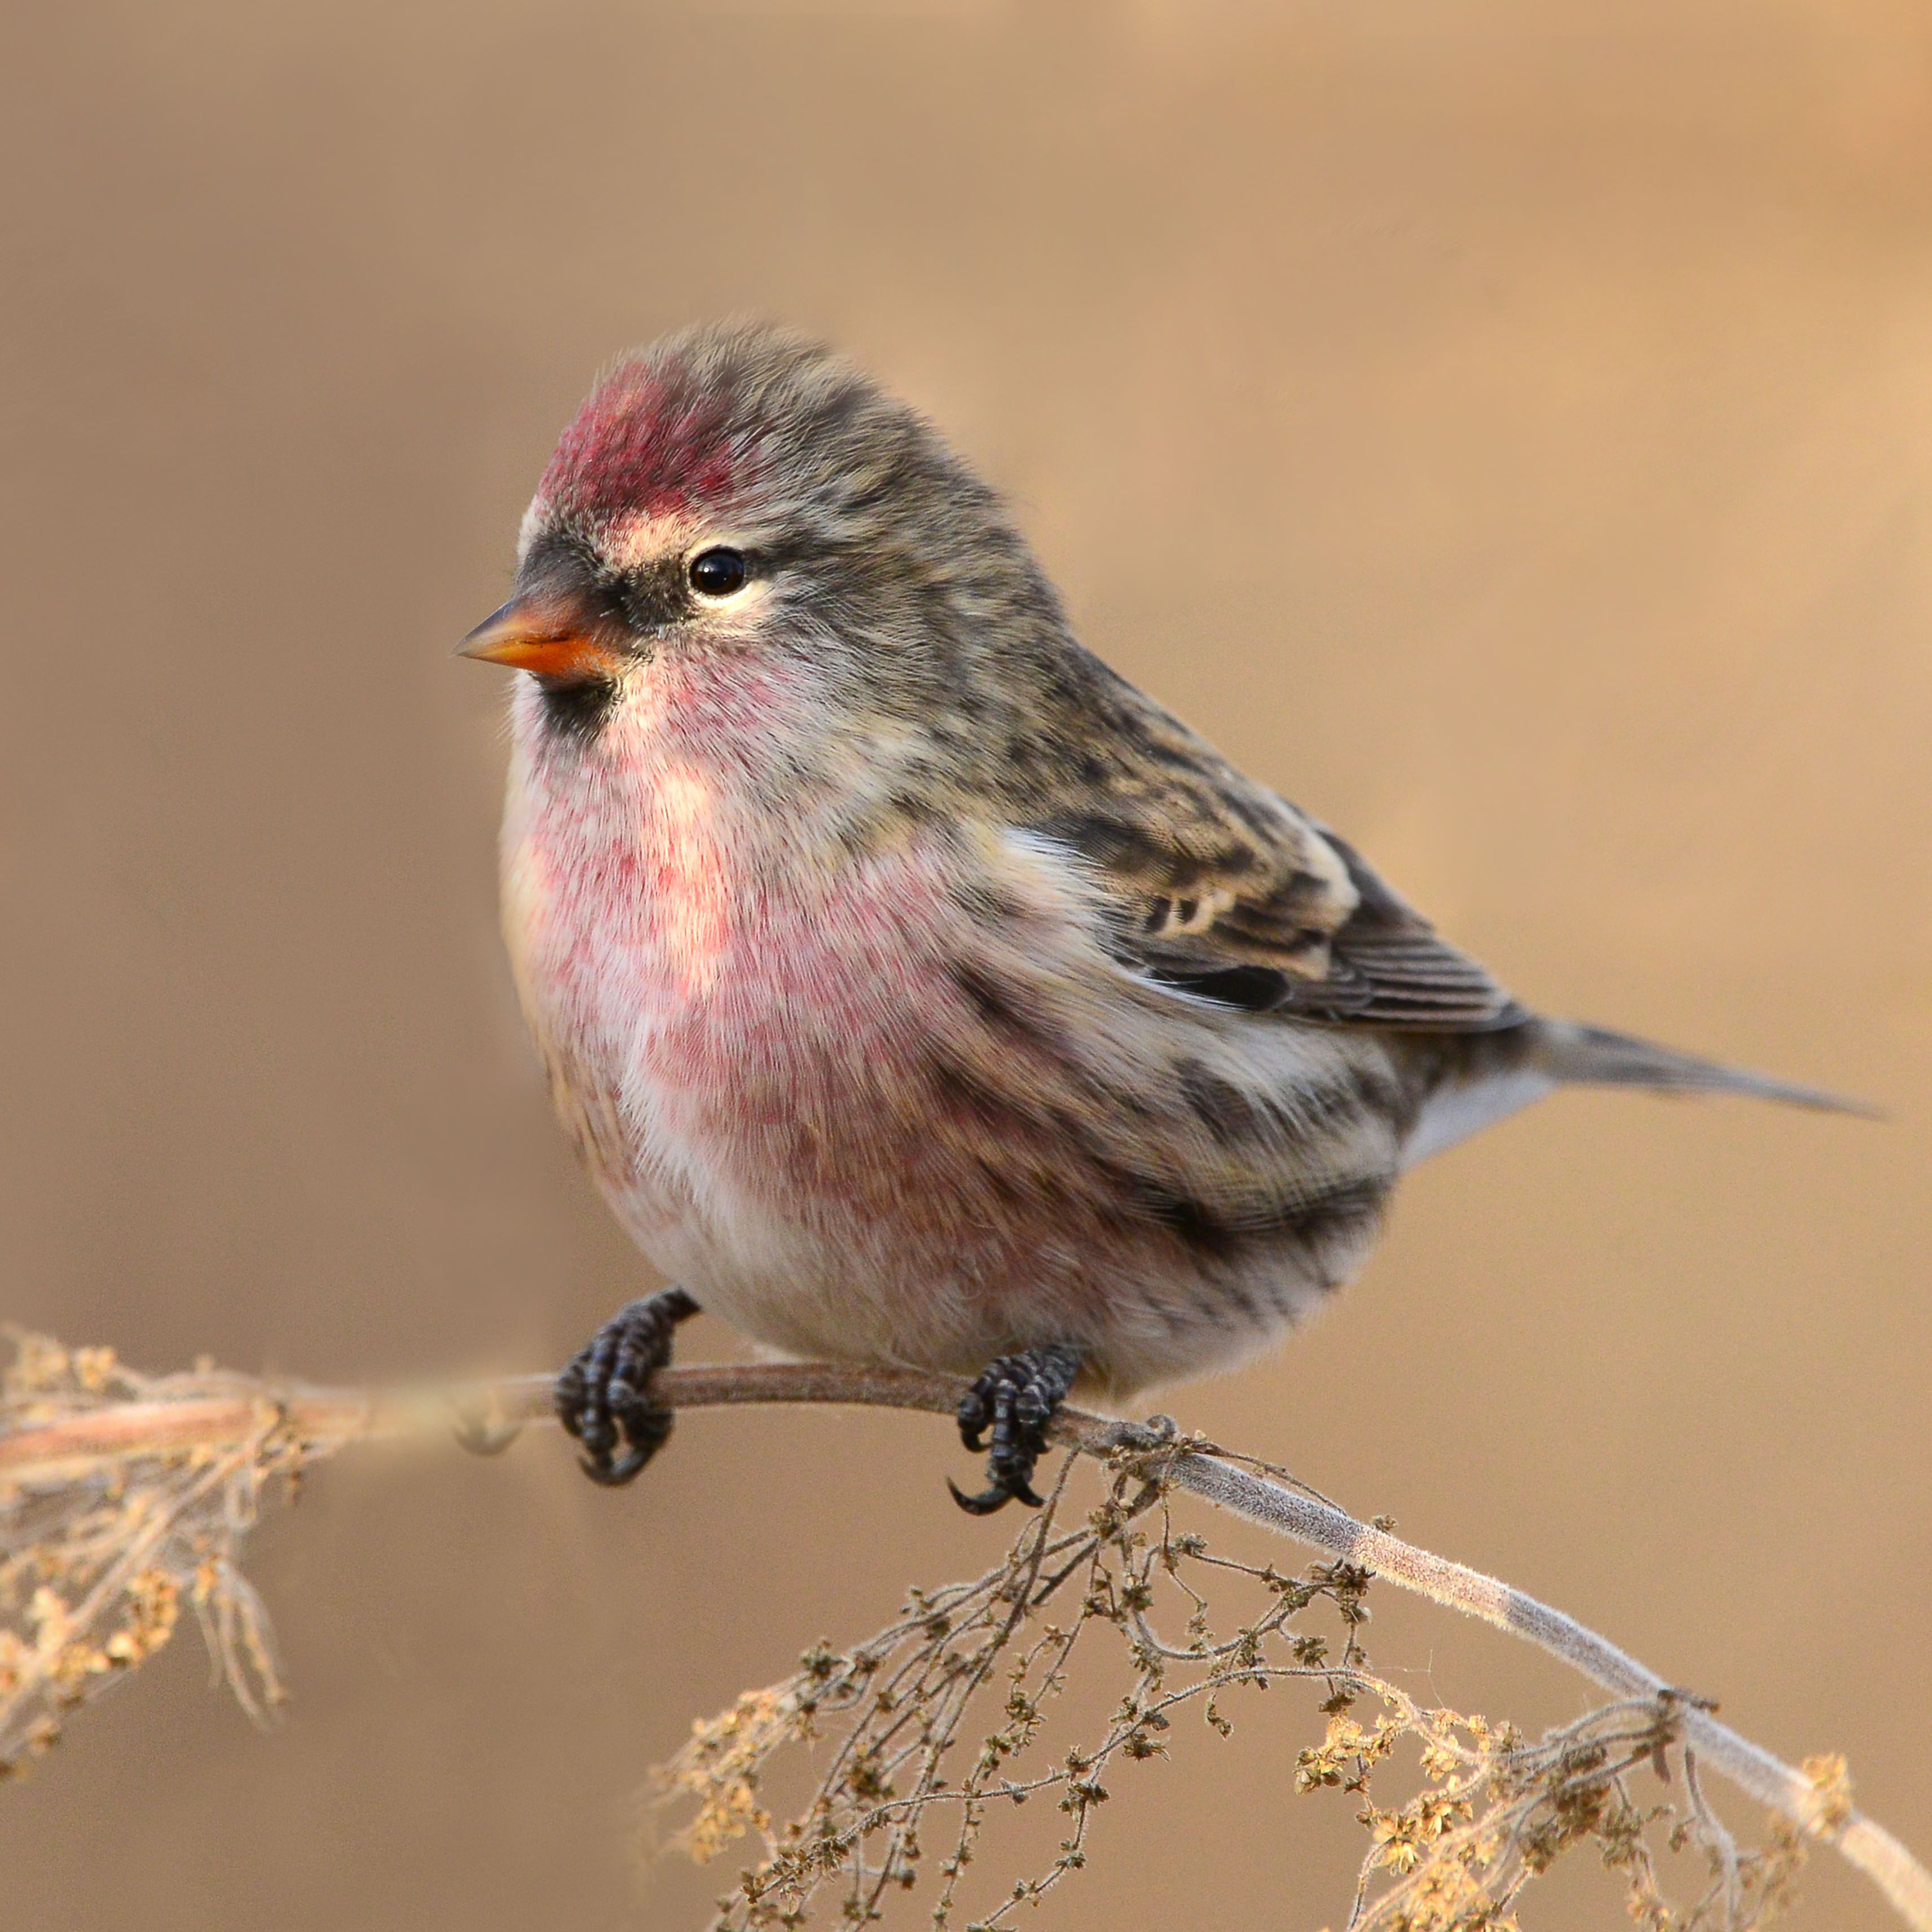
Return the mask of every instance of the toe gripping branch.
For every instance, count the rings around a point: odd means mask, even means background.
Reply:
[[[1014,1498],[1036,1508],[1042,1501],[1030,1486],[1036,1461],[1046,1448],[1046,1432],[1080,1370],[1082,1352],[1070,1344],[1052,1344],[997,1359],[982,1373],[960,1402],[956,1416],[965,1448],[976,1453],[988,1447],[987,1432],[990,1430],[987,1489],[975,1495],[967,1495],[947,1479],[953,1497],[962,1508],[974,1514],[991,1514]]]
[[[668,1438],[673,1424],[672,1412],[650,1395],[650,1379],[670,1358],[675,1328],[699,1310],[697,1303],[682,1288],[670,1288],[629,1304],[604,1325],[556,1378],[554,1400],[560,1422],[581,1445],[580,1466],[595,1482],[611,1487],[628,1484],[638,1474]]]

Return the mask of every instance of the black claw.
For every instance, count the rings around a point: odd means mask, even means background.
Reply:
[[[948,1490],[958,1507],[965,1512],[980,1516],[998,1512],[1010,1499],[1004,1491],[990,1489],[970,1495],[962,1490],[950,1476],[946,1479]]]
[[[990,1514],[1014,1499],[1037,1508],[1042,1502],[1030,1485],[1034,1468],[1046,1445],[1046,1432],[1080,1369],[1081,1352],[1070,1345],[1054,1344],[998,1359],[982,1372],[958,1404],[956,1418],[962,1441],[970,1450],[980,1451],[990,1429],[987,1489],[970,1496],[948,1480],[954,1498],[962,1508],[976,1515]]]
[[[976,1382],[962,1400],[956,1414],[962,1442],[970,1452],[979,1453],[984,1448],[983,1432],[992,1418],[980,1384]]]
[[[698,1311],[695,1302],[682,1289],[672,1288],[631,1304],[604,1325],[556,1379],[554,1400],[560,1422],[583,1448],[580,1465],[591,1479],[604,1486],[620,1486],[634,1480],[669,1438],[672,1413],[651,1398],[651,1378],[670,1360],[676,1325]],[[615,1455],[620,1440],[627,1446],[622,1456]]]
[[[586,1454],[578,1457],[579,1468],[594,1482],[604,1487],[622,1487],[634,1480],[650,1460],[650,1454],[633,1450],[614,1463],[607,1460],[599,1462]]]

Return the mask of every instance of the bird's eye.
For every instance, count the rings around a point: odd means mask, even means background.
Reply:
[[[746,580],[748,568],[746,559],[740,551],[726,547],[713,547],[700,552],[692,560],[688,567],[688,579],[694,590],[707,597],[724,597],[740,589]]]

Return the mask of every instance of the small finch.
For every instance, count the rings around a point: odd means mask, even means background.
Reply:
[[[1233,1364],[1287,1330],[1358,1271],[1402,1170],[1567,1082],[1747,1094],[1834,1109],[1833,1097],[1528,1010],[1396,896],[1343,839],[1233,767],[1197,734],[1084,650],[1004,505],[919,416],[833,353],[786,332],[732,326],[682,332],[616,363],[563,434],[521,526],[514,596],[464,641],[466,654],[516,669],[502,856],[503,917],[520,994],[562,1118],[611,1209],[674,1287],[620,1312],[559,1379],[559,1412],[598,1480],[629,1480],[666,1438],[670,1418],[649,1390],[678,1322],[702,1306],[777,1352],[976,1376],[958,1418],[968,1448],[991,1450],[976,1513],[1025,1500],[1053,1410],[1077,1382],[1110,1397]]]

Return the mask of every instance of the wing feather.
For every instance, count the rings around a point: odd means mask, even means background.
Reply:
[[[1011,828],[1052,839],[1069,852],[1101,895],[1111,947],[1123,964],[1141,975],[1229,1006],[1345,1025],[1456,1032],[1486,1031],[1519,1024],[1527,1014],[1480,964],[1442,939],[1341,838],[1238,770],[1190,728],[1066,638],[1032,694],[1036,705],[1025,728],[1014,727],[1018,750],[984,775]]]
[[[1223,766],[1202,773],[1223,791],[1232,778],[1246,791],[1240,814],[1217,814],[1220,844],[1202,838],[1204,814],[1185,814],[1168,837],[1168,820],[1090,811],[1054,816],[1029,828],[1070,848],[1103,890],[1117,958],[1143,976],[1220,1004],[1334,1024],[1434,1031],[1487,1031],[1519,1023],[1526,1013],[1480,964],[1444,940],[1338,836]]]

